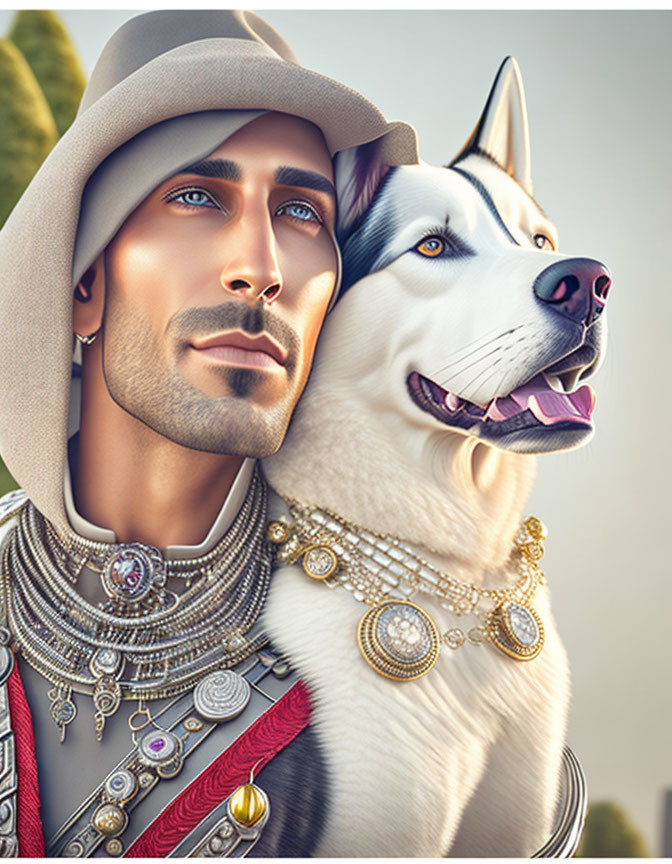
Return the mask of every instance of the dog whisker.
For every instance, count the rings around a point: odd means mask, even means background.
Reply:
[[[474,359],[472,362],[467,364],[446,378],[438,382],[440,386],[445,387],[447,383],[463,374],[467,369],[471,368],[487,358],[502,351],[502,347],[498,346],[487,353]],[[435,380],[433,376],[430,376]]]
[[[480,350],[508,335],[509,335],[527,325],[523,324],[506,330],[474,349],[461,356],[456,358],[450,362],[436,370],[435,375],[437,375],[456,363],[460,362],[475,352]],[[466,345],[462,345],[452,353],[454,354],[465,350],[474,345],[484,337],[480,337]]]

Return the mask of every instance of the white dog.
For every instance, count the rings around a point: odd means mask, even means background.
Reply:
[[[603,309],[611,278],[600,262],[558,254],[556,231],[532,197],[526,109],[518,66],[510,57],[502,64],[480,121],[464,150],[447,169],[421,165],[385,170],[371,145],[343,155],[338,167],[345,291],[325,325],[310,381],[281,452],[264,464],[270,484],[284,499],[330,511],[355,527],[400,540],[436,570],[477,588],[510,589],[519,578],[512,552],[535,470],[535,453],[575,448],[590,439],[594,395],[583,380],[597,369],[605,333]],[[328,773],[328,814],[317,854],[324,856],[530,856],[552,832],[569,696],[568,662],[551,616],[549,590],[543,583],[522,603],[530,644],[544,649],[523,663],[525,633],[519,631],[517,659],[501,648],[507,638],[491,634],[479,645],[496,600],[481,597],[475,614],[455,616],[428,582],[410,594],[390,589],[390,597],[408,596],[434,620],[439,634],[454,633],[427,675],[400,682],[377,672],[362,657],[356,634],[366,606],[339,585],[348,568],[342,559],[328,591],[297,564],[279,569],[264,620],[273,644],[288,656],[313,693],[313,726],[324,749]],[[361,180],[376,167],[380,181],[375,190]]]

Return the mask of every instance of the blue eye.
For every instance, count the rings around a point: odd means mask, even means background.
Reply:
[[[194,206],[198,207],[205,206],[216,206],[210,196],[202,190],[195,189],[185,191],[176,196],[174,200],[180,201],[182,199],[180,203],[184,203],[190,206]]]
[[[298,202],[290,202],[279,207],[276,211],[276,215],[281,215],[285,213],[291,217],[305,222],[309,222],[313,221],[321,223],[321,219],[313,208],[304,203]]]
[[[168,194],[164,198],[170,203],[176,203],[183,206],[193,208],[219,208],[217,202],[205,190],[197,188],[179,190]]]

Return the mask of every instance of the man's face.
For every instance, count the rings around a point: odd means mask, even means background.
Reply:
[[[283,440],[290,416],[308,377],[316,342],[336,280],[337,256],[332,234],[335,217],[332,164],[322,135],[310,122],[274,112],[250,122],[204,159],[163,182],[134,211],[105,250],[105,306],[102,335],[103,371],[113,401],[164,437],[195,450],[263,457],[276,451]]]

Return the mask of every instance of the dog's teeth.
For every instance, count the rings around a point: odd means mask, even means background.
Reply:
[[[446,406],[451,412],[455,412],[459,408],[461,404],[461,399],[453,393],[447,392],[444,400]]]
[[[420,386],[423,393],[429,400],[433,401],[433,395],[429,386],[421,376],[420,381]]]
[[[545,373],[542,373],[545,380],[549,387],[553,390],[557,392],[564,393],[565,389],[559,376],[549,374]]]

